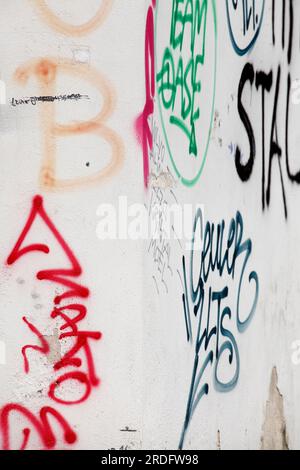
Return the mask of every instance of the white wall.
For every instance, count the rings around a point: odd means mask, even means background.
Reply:
[[[284,42],[282,38],[282,2],[277,2],[272,28],[272,0],[248,2],[256,11],[257,16],[253,31],[252,15],[244,36],[241,0],[234,11],[232,0],[199,2],[208,13],[194,41],[194,59],[199,61],[205,36],[204,62],[197,65],[196,76],[202,87],[195,94],[195,112],[199,106],[199,119],[195,119],[195,151],[190,153],[188,136],[170,121],[170,115],[181,118],[181,92],[179,86],[173,109],[164,106],[161,84],[166,85],[167,69],[162,73],[163,56],[167,47],[172,51],[175,73],[181,55],[184,69],[191,58],[190,26],[186,25],[181,52],[170,44],[172,1],[105,0],[69,1],[47,0],[53,14],[68,24],[86,23],[97,14],[99,7],[110,7],[102,23],[69,29],[41,10],[43,1],[1,1],[0,27],[0,78],[6,87],[6,104],[0,104],[2,170],[0,174],[1,200],[1,284],[0,349],[1,417],[2,447],[21,448],[23,440],[22,429],[31,428],[27,448],[39,449],[47,445],[45,430],[34,419],[46,405],[58,411],[77,435],[77,441],[69,446],[54,419],[50,417],[57,449],[145,448],[150,449],[202,448],[215,449],[299,448],[299,370],[296,340],[300,339],[298,315],[299,275],[297,242],[300,228],[297,218],[300,193],[296,175],[298,168],[297,145],[299,24],[299,2],[286,2]],[[56,281],[36,279],[37,271],[70,267],[65,253],[45,223],[38,219],[20,247],[33,243],[46,243],[51,253],[28,252],[8,266],[7,261],[30,215],[33,197],[41,194],[46,212],[80,262],[82,275],[68,278],[90,288],[89,297],[64,299],[62,305],[77,303],[87,306],[87,317],[77,325],[80,331],[102,331],[100,341],[89,341],[100,385],[92,387],[89,397],[80,404],[60,404],[47,395],[50,387],[63,373],[75,371],[74,365],[55,372],[53,368],[74,341],[58,338],[63,321],[51,318],[54,296],[66,290]],[[198,207],[203,217],[203,234],[200,238],[199,224],[193,252],[184,240],[99,240],[99,204],[119,205],[119,196],[128,197],[128,204],[144,203],[150,217],[158,203],[162,232],[167,229],[166,212],[174,202],[193,208],[186,226],[191,233]],[[217,268],[203,280],[204,298],[201,327],[198,331],[200,311],[193,315],[200,291],[192,297],[190,263],[194,255],[193,286],[198,285],[201,254],[205,254],[204,235],[206,224],[215,224],[214,249],[217,226],[224,221],[223,256],[228,242],[230,261],[234,255],[234,243],[245,251],[236,254],[234,276],[225,268],[221,274]],[[148,10],[153,11],[155,39],[148,28],[148,38],[154,40],[156,83],[153,115],[145,95],[145,33]],[[197,336],[201,338],[207,323],[210,292],[219,292],[228,287],[227,297],[221,301],[220,315],[225,312],[222,328],[217,315],[217,300],[212,301],[208,325],[214,334],[196,350]],[[29,96],[72,94],[88,95],[88,100],[18,104],[12,101]],[[258,72],[272,73],[270,91],[264,94],[264,139],[265,167],[264,208],[262,192],[263,145],[262,124],[262,97]],[[23,316],[38,329],[50,348],[47,353],[27,348],[29,372],[24,371],[23,346],[43,344],[22,320]],[[193,368],[198,374],[206,359],[211,361],[194,391],[195,412],[185,420]],[[255,143],[254,166],[238,173],[235,158],[237,145],[241,151],[241,168],[251,159],[245,112],[251,125]],[[65,401],[76,401],[85,391],[78,381],[67,381],[56,394]],[[241,243],[228,239],[229,226],[239,213],[244,223]],[[277,140],[281,151],[281,174],[277,156],[272,156],[270,194],[268,192],[271,141]],[[290,91],[288,131],[288,171],[285,140],[288,73],[294,88]],[[146,142],[146,116],[154,140],[152,152],[143,151],[138,140]],[[192,339],[187,340],[183,299],[189,303]],[[238,89],[246,62],[249,73],[239,100]],[[276,116],[273,110],[279,64],[281,69]],[[291,10],[294,18],[290,57],[288,56]],[[82,348],[78,355],[83,361],[78,371],[87,372],[86,358]],[[190,82],[182,92],[186,107],[192,87]],[[136,117],[144,110],[144,125],[135,129]],[[247,328],[238,327],[237,318],[245,322],[254,304]],[[196,405],[197,394],[206,383],[207,392]],[[93,181],[95,173],[104,170],[111,160],[114,164]],[[106,122],[96,114],[109,108]],[[233,348],[232,364],[224,345]],[[183,256],[186,264],[186,293],[184,285]],[[80,122],[91,120],[85,133]],[[183,13],[185,5],[198,3],[183,1],[179,8]],[[170,100],[170,88],[164,92],[166,101]],[[70,128],[53,127],[53,121]],[[184,124],[191,130],[188,114]],[[149,158],[148,186],[147,182],[147,154]],[[214,374],[224,386],[215,384]],[[179,22],[174,31],[180,34]]]

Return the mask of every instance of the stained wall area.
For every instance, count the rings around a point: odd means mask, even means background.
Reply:
[[[297,129],[300,99],[300,4],[295,0],[115,0],[25,0],[14,0],[1,4],[0,31],[0,146],[2,159],[0,220],[2,225],[0,256],[0,436],[2,449],[296,449],[300,447],[300,394],[299,248],[300,161]]]

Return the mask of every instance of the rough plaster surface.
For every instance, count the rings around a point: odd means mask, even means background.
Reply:
[[[286,424],[284,413],[284,402],[283,397],[278,388],[278,377],[276,367],[272,368],[269,391],[269,396],[265,410],[265,420],[263,425],[261,443],[261,450],[288,450],[288,444]]]

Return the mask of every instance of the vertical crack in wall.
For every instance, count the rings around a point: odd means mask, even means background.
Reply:
[[[283,397],[278,388],[278,376],[276,366],[272,370],[269,391],[269,398],[266,404],[265,419],[262,430],[261,445],[261,450],[288,450],[288,443],[286,425],[284,414]]]
[[[221,439],[220,430],[218,430],[217,433],[217,449],[220,450],[221,450]]]

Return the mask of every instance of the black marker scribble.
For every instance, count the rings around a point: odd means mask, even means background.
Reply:
[[[11,105],[15,107],[19,105],[27,104],[31,104],[35,106],[38,102],[45,102],[64,101],[73,100],[77,101],[81,99],[90,99],[88,95],[74,94],[68,94],[70,95],[63,94],[65,95],[45,96],[37,96],[27,97],[19,99],[12,98],[11,103]]]

